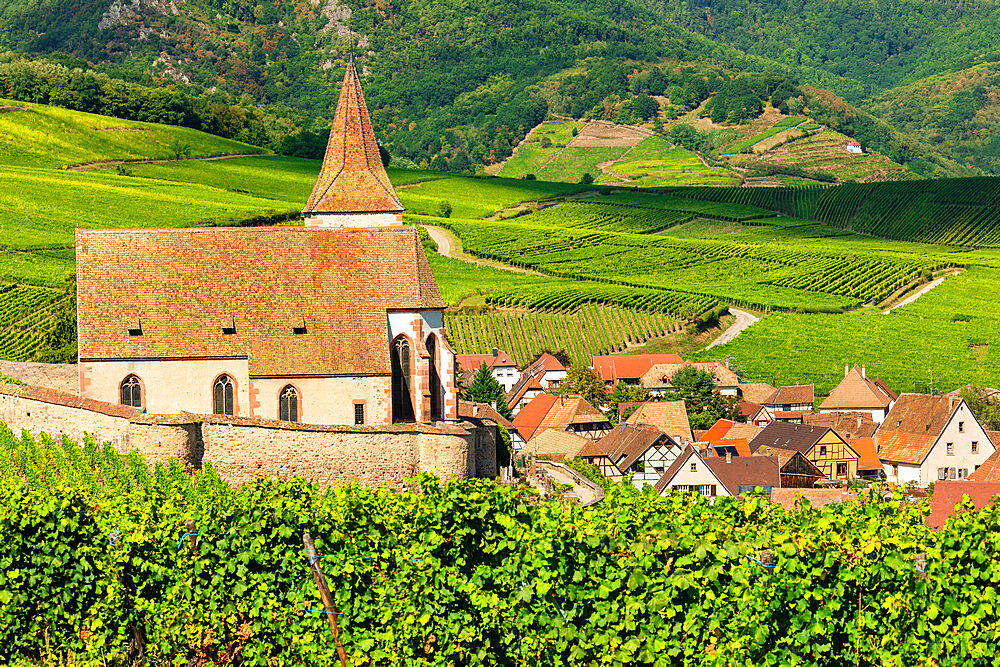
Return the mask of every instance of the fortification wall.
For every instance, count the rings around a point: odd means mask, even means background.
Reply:
[[[0,419],[17,435],[23,429],[37,437],[43,432],[57,438],[64,435],[79,442],[89,433],[99,442],[109,441],[122,454],[136,448],[151,463],[177,459],[196,467],[209,460],[224,479],[238,485],[260,476],[303,476],[325,485],[354,483],[374,487],[385,484],[403,489],[405,479],[426,470],[443,478],[496,475],[495,430],[489,422],[435,427],[421,425],[356,427],[295,424],[262,419],[184,414],[176,415],[147,415],[134,408],[106,403],[50,390],[0,384]]]

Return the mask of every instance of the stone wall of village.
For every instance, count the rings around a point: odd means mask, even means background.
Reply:
[[[175,459],[195,467],[209,460],[222,477],[235,484],[243,484],[259,476],[303,476],[325,485],[356,483],[377,488],[384,484],[403,489],[405,479],[426,470],[444,478],[473,476],[490,477],[497,475],[496,452],[497,427],[490,422],[452,424],[440,426],[414,425],[356,427],[352,426],[322,426],[223,416],[173,415],[149,415],[133,408],[97,401],[47,389],[0,384],[0,420],[17,435],[24,429],[37,438],[43,433],[58,438],[64,435],[80,443],[86,433],[99,442],[109,442],[122,454],[136,448],[150,464]]]

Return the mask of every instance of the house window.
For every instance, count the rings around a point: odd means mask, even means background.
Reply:
[[[634,462],[630,469],[634,472],[639,473],[644,473],[645,471],[644,461],[641,458]]]
[[[355,425],[364,425],[365,421],[365,407],[363,403],[356,403],[354,406],[354,415]]]
[[[716,494],[716,485],[701,485],[698,487],[698,491],[702,496],[714,497]]]
[[[938,480],[946,480],[948,476],[948,469],[946,468],[938,468]]]
[[[964,422],[960,421],[958,424],[958,429],[960,433],[964,432],[965,431],[964,426]]]
[[[949,478],[953,480],[957,478],[957,473],[956,468],[950,468],[949,471]]]
[[[826,456],[827,452],[827,446],[825,445],[820,445],[819,451],[819,455],[822,456]]]
[[[971,446],[971,453],[974,454],[978,454],[978,441],[972,441]]]
[[[848,463],[837,463],[837,473],[838,477],[842,476],[846,477],[848,473]]]
[[[297,390],[291,385],[287,385],[282,390],[279,397],[279,420],[283,421],[298,422],[299,406],[299,398]]]
[[[968,476],[968,469],[958,469],[958,479],[963,479]]]
[[[232,379],[227,375],[222,375],[216,381],[214,387],[214,413],[216,414],[233,416],[234,412],[234,385]]]
[[[893,474],[894,477],[898,479],[899,469],[898,465],[897,464],[893,464],[892,468]]]
[[[690,471],[693,472],[697,472],[697,468],[696,463],[691,463],[690,466]]]
[[[438,347],[436,338],[433,334],[428,336],[425,342],[425,346],[428,352],[430,401],[430,420],[441,420],[443,416],[443,389],[438,370]]]
[[[127,406],[142,409],[142,390],[140,381],[137,376],[133,374],[126,377],[121,384],[121,404]]]
[[[954,455],[954,444],[952,443],[946,443],[946,451],[947,455]]]

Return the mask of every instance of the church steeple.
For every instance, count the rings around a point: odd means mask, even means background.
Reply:
[[[367,227],[401,225],[401,214],[404,209],[395,193],[383,166],[356,69],[353,60],[348,63],[320,174],[303,211],[306,226],[333,227]]]

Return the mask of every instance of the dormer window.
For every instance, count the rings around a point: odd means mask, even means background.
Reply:
[[[222,335],[235,335],[236,331],[235,318],[227,318],[222,321],[221,325]]]
[[[307,333],[307,328],[306,323],[304,317],[293,324],[292,330],[294,335],[303,335]]]
[[[136,337],[141,336],[143,332],[140,319],[136,317],[136,319],[128,323],[127,329],[130,337]]]

